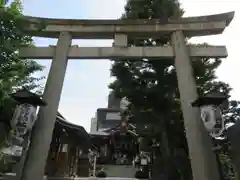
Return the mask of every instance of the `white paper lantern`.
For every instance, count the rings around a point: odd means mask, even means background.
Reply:
[[[13,136],[9,138],[11,144],[15,145],[13,144],[21,145],[24,139],[24,134],[25,136],[27,132],[31,130],[36,120],[36,112],[37,108],[30,104],[21,104],[16,107],[13,117],[11,121],[11,125],[13,130]]]
[[[224,130],[224,119],[222,115],[221,109],[217,106],[212,105],[208,105],[206,106],[202,106],[200,107],[201,111],[201,118],[204,124],[204,125],[209,133],[212,137],[217,137],[221,135]]]

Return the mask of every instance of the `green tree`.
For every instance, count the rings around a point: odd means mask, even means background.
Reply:
[[[125,60],[113,60],[113,64],[111,70],[111,74],[117,79],[109,87],[114,90],[117,97],[126,97],[130,102],[127,112],[132,117],[132,121],[136,122],[138,128],[142,133],[144,129],[151,138],[153,137],[160,142],[162,157],[161,163],[165,165],[165,174],[169,175],[173,166],[183,170],[185,169],[185,179],[190,176],[190,168],[186,173],[186,167],[189,167],[189,161],[185,159],[187,161],[185,166],[182,164],[178,165],[174,164],[173,158],[178,158],[179,150],[184,149],[185,155],[188,154],[188,150],[184,132],[183,119],[180,106],[179,93],[177,83],[176,72],[173,60],[165,59],[160,59],[156,60],[143,58],[145,59]],[[166,22],[169,18],[176,19],[182,16],[183,12],[178,1],[176,0],[128,0],[125,8],[125,12],[122,17],[124,19],[159,19]],[[221,63],[221,59],[196,58],[191,60],[193,67],[199,94],[202,95],[208,92],[215,91],[222,91],[228,94],[231,89],[228,84],[217,80],[215,73],[216,69]],[[139,40],[129,36],[129,46],[161,46],[169,43],[170,36],[161,36],[158,38],[152,38]]]
[[[33,41],[31,37],[24,34],[22,30],[26,23],[22,17],[23,17],[22,13],[21,4],[19,0],[15,0],[8,6],[6,6],[4,1],[0,1],[0,23],[1,21],[0,28],[1,35],[0,48],[0,102],[1,102],[0,106],[2,107],[8,98],[8,94],[15,90],[24,86],[25,87],[30,90],[37,89],[39,90],[39,85],[38,81],[44,77],[38,78],[31,76],[34,72],[43,70],[44,67],[32,60],[19,58],[18,53],[20,47],[28,47],[33,46]]]
[[[31,37],[24,34],[22,30],[26,23],[23,18],[20,0],[13,1],[10,5],[6,5],[6,0],[0,0],[0,65],[0,126],[0,149],[4,145],[5,137],[9,132],[8,123],[11,117],[13,108],[16,103],[7,95],[14,91],[23,87],[27,88],[28,90],[41,91],[41,87],[38,81],[45,77],[37,78],[33,77],[32,73],[43,70],[44,67],[32,60],[19,58],[19,55],[18,55],[20,47],[29,47],[34,45]],[[12,157],[5,156],[3,157],[0,153],[0,172],[9,171],[12,167],[16,160],[12,159]]]
[[[232,158],[231,145],[230,141],[228,137],[228,130],[230,130],[226,127],[235,126],[234,125],[240,118],[240,102],[238,101],[230,101],[229,105],[229,109],[225,112],[224,111],[224,116],[225,120],[226,128],[225,131],[224,131],[221,139],[216,139],[215,142],[214,141],[216,147],[221,147],[221,148],[218,153],[219,159],[221,164],[221,168],[225,180],[231,180],[235,179],[235,172],[233,166]]]

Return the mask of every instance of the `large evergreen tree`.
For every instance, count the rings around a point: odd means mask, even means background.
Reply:
[[[132,119],[137,125],[138,129],[145,130],[149,136],[153,137],[160,142],[162,157],[161,164],[164,164],[165,174],[173,174],[169,172],[174,167],[178,169],[186,170],[189,165],[188,156],[188,150],[186,142],[182,115],[180,106],[179,93],[177,83],[176,73],[173,60],[165,59],[145,59],[125,60],[113,60],[111,72],[116,79],[110,86],[118,97],[126,97],[130,102],[128,112]],[[164,20],[178,18],[182,16],[183,12],[178,1],[174,0],[128,0],[125,8],[125,12],[122,17],[124,19],[160,19]],[[193,67],[199,94],[201,95],[213,91],[222,91],[227,94],[232,89],[225,83],[217,80],[215,73],[216,69],[221,63],[221,59],[195,58],[192,62]],[[129,45],[134,46],[161,46],[169,43],[170,36],[161,36],[156,39],[149,37],[149,39],[137,40],[129,36]],[[174,164],[177,157],[181,159],[185,155],[186,167],[182,163]],[[189,175],[190,171],[188,167],[188,171],[184,174],[185,178]],[[184,153],[179,154],[182,149]]]

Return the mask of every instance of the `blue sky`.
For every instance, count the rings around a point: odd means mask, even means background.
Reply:
[[[109,68],[111,63],[107,60],[70,60],[69,62],[60,103],[59,110],[64,116],[68,120],[72,122],[83,126],[89,131],[91,119],[95,114],[96,108],[107,106],[107,98],[109,90],[107,86],[111,81]],[[222,35],[193,38],[191,42],[207,42],[214,45],[226,45],[229,53],[229,57],[223,61],[222,65],[218,68],[217,73],[219,79],[229,83],[234,89],[232,93],[232,98],[240,100],[240,85],[237,77],[240,66],[240,62],[238,58],[238,43],[235,37],[239,37],[240,27],[240,10],[236,8],[240,6],[240,1],[236,0],[181,0],[182,6],[186,12],[184,16],[195,16],[226,12],[235,10],[236,12],[234,20]],[[72,0],[68,1],[64,0],[23,0],[24,12],[27,15],[54,18],[91,19],[115,19],[120,17],[124,9],[125,0]],[[93,40],[74,40],[72,44],[77,44],[80,46],[111,46],[112,41],[110,40],[101,41]],[[35,38],[36,45],[41,46],[55,45],[57,41],[53,39]],[[42,72],[36,73],[35,76],[47,76],[51,62],[47,60],[38,62],[46,66],[45,70]]]

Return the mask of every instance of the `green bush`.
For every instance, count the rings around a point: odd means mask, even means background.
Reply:
[[[103,178],[107,177],[107,173],[104,171],[102,170],[96,173],[96,177]]]

